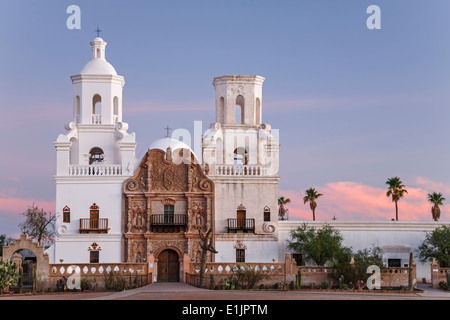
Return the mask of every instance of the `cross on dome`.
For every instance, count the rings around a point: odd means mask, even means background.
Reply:
[[[99,29],[99,27],[98,25],[96,30],[93,30],[97,33],[97,37],[100,37],[100,33],[103,31]]]

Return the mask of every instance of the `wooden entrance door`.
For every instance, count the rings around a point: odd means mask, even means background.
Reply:
[[[175,251],[167,249],[160,253],[158,257],[158,282],[179,282],[179,259],[178,255]]]
[[[246,211],[244,210],[238,210],[237,213],[237,228],[238,230],[242,230],[245,229]]]

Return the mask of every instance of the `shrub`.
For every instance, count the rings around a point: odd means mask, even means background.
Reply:
[[[15,264],[9,261],[2,261],[4,262],[0,262],[0,294],[6,289],[11,286],[16,286],[18,282],[20,276],[17,271],[16,273],[16,268]]]
[[[230,275],[225,278],[225,283],[224,288],[225,290],[229,290],[238,289],[239,288],[239,284],[235,276],[234,275]]]
[[[256,271],[256,268],[248,267],[242,267],[238,265],[234,272],[238,283],[241,288],[249,290],[253,288],[261,281],[267,276],[265,274],[260,267]]]
[[[440,289],[447,291],[448,289],[448,285],[446,281],[440,281],[439,284]]]
[[[61,292],[65,291],[67,282],[67,279],[64,275],[63,278],[57,280],[55,286],[56,286],[56,290],[54,291]]]

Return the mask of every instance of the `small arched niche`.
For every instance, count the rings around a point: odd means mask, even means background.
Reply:
[[[247,151],[246,149],[242,147],[239,147],[234,150],[234,164],[237,165],[247,165],[248,163],[248,156]]]
[[[101,124],[101,116],[102,100],[101,96],[99,94],[95,94],[93,97],[92,102],[92,123],[95,124]]]
[[[89,165],[96,164],[100,164],[104,162],[104,153],[102,149],[98,147],[95,147],[91,149],[89,153]]]
[[[236,99],[236,119],[235,123],[238,124],[244,124],[245,122],[245,100],[243,96],[242,95],[238,95]]]

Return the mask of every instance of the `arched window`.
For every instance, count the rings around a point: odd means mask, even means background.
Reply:
[[[92,124],[101,124],[101,115],[102,99],[100,95],[97,94],[93,96],[92,107]]]
[[[75,101],[75,115],[76,123],[79,123],[80,119],[80,97],[78,96],[76,96]]]
[[[259,98],[256,98],[256,125],[260,125],[262,121],[262,117],[261,102]]]
[[[115,96],[113,100],[114,111],[114,115],[117,116],[118,116],[119,112],[119,100],[117,96]]]
[[[244,124],[245,122],[245,107],[244,98],[242,95],[238,95],[236,99],[236,124]]]
[[[266,206],[264,209],[264,213],[263,216],[264,222],[269,222],[270,220],[270,208]]]
[[[224,97],[220,97],[219,104],[217,112],[218,112],[217,117],[217,122],[220,123],[224,123],[225,106]]]
[[[237,165],[247,165],[248,161],[248,157],[246,149],[241,147],[239,147],[234,150],[234,164]]]
[[[89,153],[90,154],[89,161],[89,165],[101,163],[103,163],[104,159],[104,153],[102,149],[98,147],[95,147],[91,149]]]
[[[63,223],[70,223],[70,208],[67,206],[66,205],[63,209]]]

